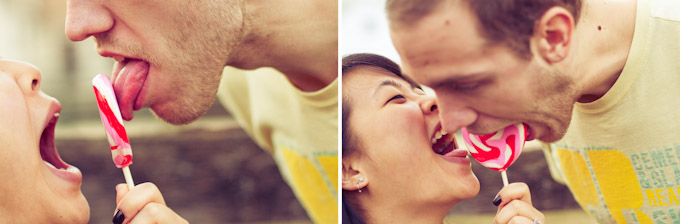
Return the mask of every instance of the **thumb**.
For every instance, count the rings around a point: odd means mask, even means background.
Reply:
[[[125,183],[121,183],[116,186],[116,204],[120,203],[120,200],[130,191]]]

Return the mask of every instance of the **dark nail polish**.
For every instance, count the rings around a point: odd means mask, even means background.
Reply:
[[[498,197],[497,195],[495,199],[494,197],[493,203],[496,207],[497,206],[502,202],[501,196],[500,198],[500,194]]]
[[[117,210],[112,220],[113,223],[116,224],[122,224],[125,219],[125,217],[121,210]]]

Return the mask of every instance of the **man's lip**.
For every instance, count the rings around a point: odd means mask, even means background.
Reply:
[[[526,123],[522,122],[518,122],[520,123],[514,123],[497,130],[487,133],[480,134],[478,133],[472,132],[468,129],[466,130],[470,133],[479,136],[483,136],[496,133],[511,125],[518,124],[522,124],[526,126],[526,131],[527,137],[526,135],[525,141],[529,141],[534,140],[535,136],[535,135],[531,126]]]
[[[98,54],[103,57],[109,57],[114,59],[114,60],[119,62],[124,60],[125,59],[135,59],[135,57],[133,56],[128,55],[111,51],[100,49],[98,49]]]
[[[535,136],[533,131],[531,127],[528,124],[524,123],[526,125],[527,133],[526,141],[530,141],[534,140]]]
[[[473,130],[471,130],[467,127],[466,126],[466,130],[471,134],[478,136],[483,136],[498,133],[496,132],[502,131],[507,127],[517,124],[523,124],[527,126],[527,127],[529,126],[525,124],[527,123],[520,122],[516,122],[518,123],[511,123],[501,127],[500,128],[489,132],[481,133],[477,132]]]

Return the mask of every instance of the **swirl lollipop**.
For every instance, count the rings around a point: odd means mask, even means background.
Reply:
[[[123,171],[126,182],[130,190],[135,186],[134,185],[129,168],[129,166],[132,162],[132,153],[131,148],[121,116],[117,101],[110,80],[107,76],[99,74],[95,77],[92,82],[101,118],[105,128],[110,146],[110,150],[112,154],[112,158],[116,167],[121,168]]]
[[[506,170],[519,156],[524,146],[528,133],[526,124],[515,124],[509,126],[498,132],[480,136],[469,133],[464,127],[462,130],[462,134],[465,141],[468,146],[468,150],[471,156],[473,157],[485,167],[501,172],[503,180],[504,186],[508,185]]]

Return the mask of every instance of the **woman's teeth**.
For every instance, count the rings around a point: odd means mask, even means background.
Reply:
[[[438,154],[443,155],[456,149],[457,148],[455,142],[455,137],[453,134],[449,134],[442,130],[436,132],[431,140],[432,146],[433,151]]]
[[[441,139],[441,137],[447,135],[446,131],[442,130],[441,130],[437,132],[436,132],[434,136],[434,138],[432,138],[431,143],[434,144],[438,141],[437,140]]]

